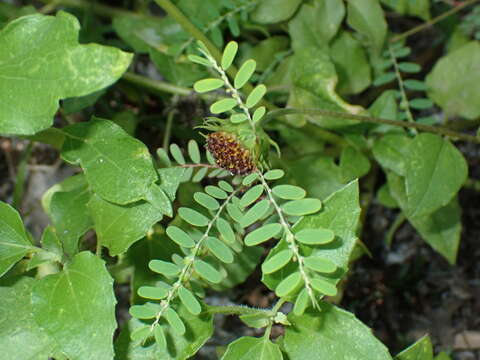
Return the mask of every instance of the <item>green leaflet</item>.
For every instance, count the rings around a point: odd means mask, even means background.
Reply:
[[[200,163],[201,159],[201,156],[198,144],[195,140],[189,140],[188,145],[188,154],[192,161],[197,164]]]
[[[171,154],[177,163],[183,165],[186,163],[185,159],[182,152],[180,148],[177,144],[173,143],[174,144],[170,144],[169,149]]]
[[[284,184],[286,185],[278,185],[272,188],[272,190],[273,194],[280,198],[288,200],[298,200],[304,198],[306,195],[306,191],[300,187],[292,185]]]
[[[197,81],[194,85],[194,90],[199,93],[203,93],[215,90],[222,87],[224,85],[224,81],[220,79],[214,78],[207,78],[209,79],[204,79]]]
[[[228,345],[227,349],[221,360],[282,360],[283,358],[279,345],[273,343],[265,337],[260,338],[248,337],[241,337]]]
[[[0,133],[29,135],[50,127],[60,99],[87,95],[110,85],[122,75],[130,63],[132,55],[111,47],[94,44],[80,45],[77,40],[80,27],[77,18],[60,10],[56,16],[46,16],[38,14],[21,17],[9,23],[0,33],[0,46],[3,50],[0,55],[1,68],[0,75],[0,97],[4,100],[0,106]]]
[[[226,112],[232,109],[237,105],[237,101],[235,99],[229,98],[226,98],[219,100],[214,103],[210,106],[210,111],[214,114],[219,114],[225,112]]]
[[[206,247],[208,248],[213,255],[221,261],[225,263],[233,263],[234,258],[232,252],[229,247],[224,244],[223,242],[218,239],[214,237],[208,237],[205,242]]]
[[[327,244],[334,240],[335,236],[334,232],[328,229],[316,228],[318,229],[304,229],[299,231],[295,233],[296,240],[304,244],[311,245],[318,245]]]
[[[331,261],[327,259],[317,256],[312,256],[304,259],[304,263],[306,267],[317,272],[324,273],[333,273],[337,268],[337,266]]]
[[[254,186],[247,191],[241,198],[240,200],[240,204],[242,207],[246,207],[250,205],[254,202],[263,194],[264,188],[262,184],[257,184],[259,185]]]
[[[217,200],[209,195],[202,192],[196,192],[193,197],[195,201],[209,210],[217,210],[220,206],[220,205]]]
[[[251,232],[246,236],[244,241],[247,246],[252,246],[257,245],[266,241],[278,235],[278,233],[282,230],[282,226],[277,223],[271,223],[273,224],[268,224],[261,227]]]
[[[251,108],[255,106],[262,99],[265,94],[267,90],[265,85],[261,84],[255,87],[250,93],[247,98],[245,104],[248,108]]]
[[[155,308],[148,303],[146,303],[142,305],[134,305],[129,308],[129,311],[130,315],[138,319],[152,319],[156,317],[157,312]]]
[[[165,310],[164,315],[167,320],[169,324],[177,335],[184,335],[186,330],[185,326],[182,320],[179,316],[176,311],[170,307]]]
[[[220,188],[216,186],[209,185],[205,187],[205,192],[211,196],[218,199],[225,199],[229,196],[228,195],[225,191]]]
[[[245,228],[249,226],[260,219],[266,214],[270,207],[270,202],[267,200],[261,200],[261,201],[257,203],[253,206],[244,214],[240,220],[240,225]]]
[[[167,276],[176,276],[180,271],[181,270],[176,264],[169,262],[161,260],[151,260],[148,265],[151,270],[160,274]]]
[[[236,89],[240,89],[241,88],[247,83],[254,72],[256,67],[256,63],[254,60],[250,59],[250,60],[245,61],[239,69],[235,77],[234,81],[234,85]]]
[[[314,289],[322,294],[324,294],[328,296],[334,296],[338,293],[337,292],[336,286],[329,281],[326,280],[318,277],[311,279],[311,284]]]
[[[267,180],[276,180],[282,178],[284,175],[285,174],[283,170],[279,169],[273,169],[275,170],[271,170],[267,171],[264,175],[264,178]],[[244,185],[246,185],[245,183]]]
[[[269,274],[279,270],[289,263],[292,258],[294,254],[293,254],[292,250],[288,249],[281,251],[277,253],[262,264],[262,272],[265,274]]]
[[[289,215],[298,216],[302,216],[310,214],[317,212],[322,208],[322,204],[320,200],[312,198],[304,198],[306,199],[296,200],[290,201],[282,205],[282,211]]]
[[[197,211],[189,208],[183,207],[182,207],[178,209],[178,213],[180,217],[188,223],[194,226],[203,227],[208,225],[209,221],[209,219]]]
[[[178,290],[178,294],[180,299],[183,304],[191,314],[196,315],[200,314],[201,310],[201,306],[199,302],[193,294],[192,292],[185,288],[186,287],[181,286]]]
[[[428,335],[425,335],[410,346],[395,356],[394,360],[417,360],[415,359],[424,360],[433,360],[433,349],[431,341]]]
[[[279,283],[275,290],[276,294],[280,297],[283,297],[295,291],[302,281],[303,281],[300,272],[293,272],[284,279]]]
[[[34,248],[30,241],[21,219],[17,211],[9,205],[3,202],[0,202],[0,277],[6,272],[18,261],[24,257],[27,253],[31,252]]]
[[[170,239],[171,239],[180,246],[184,247],[191,248],[195,246],[195,243],[188,234],[181,229],[175,226],[170,226],[166,228],[166,233]]]
[[[167,296],[168,292],[168,288],[153,286],[142,286],[137,290],[138,295],[144,298],[153,299],[155,300],[162,299]]]
[[[222,280],[222,276],[218,270],[208,263],[202,260],[196,260],[194,261],[194,265],[193,265],[196,272],[203,278],[213,283],[218,283]]]
[[[225,47],[222,56],[221,62],[221,66],[226,72],[231,65],[237,53],[238,48],[238,44],[234,41],[230,41]]]

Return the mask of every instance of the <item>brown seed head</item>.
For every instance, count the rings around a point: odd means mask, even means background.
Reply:
[[[234,135],[223,132],[215,132],[208,135],[207,140],[207,149],[213,156],[218,166],[229,171],[234,175],[246,175],[251,173],[257,169],[254,163],[249,150],[244,148]]]

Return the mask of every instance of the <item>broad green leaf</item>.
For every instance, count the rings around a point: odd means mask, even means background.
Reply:
[[[430,13],[429,9],[430,5],[430,0],[418,0],[414,1],[404,0],[381,0],[383,4],[387,5],[398,13],[406,15],[417,16],[421,18],[426,21],[430,20]]]
[[[157,210],[162,214],[171,217],[173,216],[173,211],[171,202],[169,198],[159,185],[154,183],[150,187],[145,195],[145,200],[150,204]]]
[[[265,86],[266,85],[260,84],[255,87],[250,93],[247,98],[246,101],[245,105],[249,108],[251,108],[255,106],[262,99],[265,94],[267,90]]]
[[[142,286],[137,290],[138,295],[144,298],[151,299],[156,299],[154,300],[162,299],[166,297],[168,293],[168,288],[164,287],[156,286]]]
[[[313,256],[318,256],[330,260],[336,265],[338,269],[335,273],[335,282],[338,282],[348,269],[349,260],[356,242],[356,232],[360,214],[358,184],[358,181],[353,181],[334,193],[324,201],[324,206],[321,212],[303,217],[299,222],[294,225],[293,232],[297,234],[304,229],[329,229],[335,233],[336,237],[331,243],[319,247],[315,247],[300,245],[301,252],[304,257]],[[280,271],[268,275],[264,274],[262,280],[270,289],[274,289],[282,279],[298,269],[296,264],[291,263],[286,266]],[[267,261],[278,253],[283,250],[288,249],[288,243],[282,240],[275,248],[271,250],[266,260]]]
[[[214,237],[208,237],[205,242],[206,247],[210,250],[211,253],[221,261],[225,263],[232,263],[234,259],[232,252],[228,246],[218,239]]]
[[[267,200],[260,200],[262,201],[258,202],[253,206],[244,214],[240,220],[240,225],[245,228],[249,226],[255,222],[261,219],[267,212],[270,206],[270,202]]]
[[[282,360],[283,358],[282,354],[278,345],[271,342],[268,338],[264,337],[259,338],[244,336],[229,344],[225,353],[222,358],[222,360]]]
[[[62,157],[67,162],[80,165],[84,171],[87,181],[94,192],[106,200],[120,204],[127,204],[144,198],[145,194],[150,186],[157,178],[151,157],[146,146],[138,140],[126,133],[121,127],[110,121],[93,118],[91,121],[76,124],[63,128],[66,138],[62,148]]]
[[[218,270],[208,263],[202,260],[195,260],[194,263],[194,268],[197,273],[203,278],[213,283],[218,283],[222,280],[222,276]]]
[[[283,185],[278,185],[272,188],[272,191],[274,195],[280,198],[288,200],[296,200],[303,199],[306,195],[306,191],[302,188],[297,186],[285,184]]]
[[[171,262],[155,259],[156,260],[151,260],[149,263],[149,268],[153,271],[160,274],[167,276],[176,276],[181,270],[177,265]]]
[[[95,227],[96,234],[102,246],[109,248],[109,252],[111,256],[115,256],[124,252],[135,242],[144,237],[154,224],[162,219],[162,215],[154,206],[147,202],[142,201],[126,205],[117,205],[104,200],[97,195],[93,195],[88,205]]]
[[[366,111],[361,107],[348,104],[336,93],[335,89],[338,82],[338,79],[335,67],[328,53],[320,48],[310,47],[305,47],[295,53],[292,58],[293,74],[292,72],[293,85],[288,102],[288,107],[303,108],[320,108],[333,111],[344,112],[355,114],[361,114]],[[288,115],[287,120],[296,126],[303,126],[308,122],[312,122],[322,127],[333,128],[341,128],[357,124],[355,121],[326,116],[316,115]]]
[[[183,304],[174,303],[175,309],[185,324],[186,330],[185,334],[181,336],[177,335],[170,326],[162,321],[159,325],[163,331],[164,337],[166,340],[166,346],[158,346],[153,342],[148,342],[141,346],[130,339],[130,334],[137,328],[144,326],[144,323],[136,319],[131,319],[122,330],[115,344],[115,350],[116,356],[120,359],[138,360],[163,359],[172,359],[185,360],[193,356],[213,334],[213,315],[207,312],[196,315],[190,313]]]
[[[250,59],[250,60],[245,61],[239,69],[235,77],[234,81],[234,85],[236,89],[239,89],[243,87],[249,80],[255,71],[256,66],[256,62],[254,60]]]
[[[231,98],[226,98],[219,100],[214,103],[210,106],[210,111],[214,114],[219,114],[231,110],[237,105],[237,101],[235,99]]]
[[[178,290],[178,294],[180,299],[183,304],[191,314],[195,315],[199,315],[201,311],[201,306],[199,302],[193,294],[192,292],[185,288],[186,287],[181,286]]]
[[[51,126],[60,99],[87,95],[110,85],[122,75],[130,63],[132,55],[111,47],[102,46],[97,44],[80,45],[77,40],[80,27],[78,20],[73,16],[64,12],[58,12],[56,16],[46,16],[38,14],[21,17],[8,24],[0,33],[0,62],[2,66],[0,70],[0,97],[3,101],[0,107],[0,134],[33,134]]]
[[[278,233],[282,230],[282,226],[278,223],[271,223],[256,229],[251,232],[245,237],[244,241],[247,246],[252,246],[257,245],[266,241],[278,235]]]
[[[208,218],[197,211],[189,208],[183,207],[182,207],[178,209],[178,213],[183,220],[192,225],[200,227],[207,226],[209,222]]]
[[[169,324],[173,329],[176,334],[181,336],[185,334],[186,329],[184,324],[177,312],[170,307],[165,310],[164,315],[167,320]]]
[[[209,185],[205,187],[205,192],[215,198],[220,199],[226,199],[228,196],[228,194],[222,189],[216,186]]]
[[[302,216],[312,214],[319,211],[322,207],[322,204],[320,200],[312,198],[305,198],[303,199],[290,201],[286,203],[281,206],[283,212],[289,215],[298,216]]]
[[[253,21],[258,23],[265,24],[270,24],[279,22],[287,20],[293,15],[300,4],[301,4],[302,0],[265,0],[259,3],[254,11],[251,15]],[[272,11],[273,8],[276,11]]]
[[[254,186],[247,191],[245,193],[241,198],[240,201],[240,206],[245,207],[249,206],[250,205],[256,201],[263,193],[264,192],[264,188],[262,184],[257,184],[259,185]]]
[[[152,319],[156,317],[157,313],[156,309],[152,306],[149,306],[149,303],[146,303],[142,305],[134,305],[129,308],[129,314],[133,317],[137,318],[138,319]]]
[[[221,62],[221,66],[226,72],[231,65],[232,64],[237,53],[238,48],[238,44],[234,41],[230,41],[225,47],[225,48],[222,55]]]
[[[94,225],[87,205],[90,200],[91,196],[88,186],[83,175],[75,175],[79,178],[78,187],[73,187],[68,191],[62,191],[58,188],[52,190],[47,211],[53,223],[62,243],[65,253],[71,256],[78,252],[78,241],[81,236]]]
[[[378,0],[349,0],[347,8],[347,23],[362,36],[365,43],[377,53],[378,53],[382,50],[387,31],[387,23],[386,23],[383,11]]]
[[[433,351],[432,344],[428,335],[425,335],[420,339],[406,349],[401,352],[395,356],[394,360],[433,360]]]
[[[480,100],[478,96],[480,92],[480,73],[477,69],[477,66],[480,61],[480,43],[477,41],[472,41],[441,58],[435,65],[433,69],[426,77],[426,83],[429,89],[428,94],[431,99],[450,115],[459,115],[472,120],[480,116]]]
[[[53,356],[53,352],[56,346],[55,340],[51,337],[36,323],[32,313],[32,306],[30,300],[32,289],[37,281],[32,277],[24,277],[16,278],[0,283],[0,323],[0,346],[3,358],[8,359],[20,359],[43,360]]]
[[[195,201],[206,208],[210,210],[217,210],[220,206],[220,205],[216,199],[209,195],[202,192],[196,192],[193,197]]]
[[[279,283],[275,290],[275,292],[279,297],[283,297],[295,291],[302,281],[303,281],[300,272],[293,272],[284,279]]]
[[[349,33],[351,32],[343,31],[333,40],[331,47],[330,52],[338,77],[337,91],[341,94],[358,94],[367,88],[371,83],[371,68],[365,51],[360,42]]]
[[[432,134],[424,133],[416,136],[410,145],[410,150],[407,158],[405,179],[408,204],[408,215],[411,217],[416,217],[428,214],[449,203],[453,197],[460,189],[467,178],[468,171],[466,162],[459,150],[447,140]]]
[[[330,281],[328,281],[318,277],[311,279],[311,284],[314,289],[322,294],[329,296],[334,296],[337,294],[337,290],[335,285]]]
[[[289,360],[320,359],[329,359],[333,360],[348,359],[391,360],[388,350],[372,333],[371,329],[355,318],[353,314],[328,303],[320,303],[321,311],[315,311],[307,312],[300,316],[289,314],[288,319],[293,325],[286,328],[283,344],[283,349]]]
[[[352,146],[348,146],[343,148],[341,153],[340,160],[340,168],[343,182],[347,183],[348,182],[361,177],[367,174],[370,170],[370,162],[367,156]]]
[[[218,218],[216,222],[216,226],[219,233],[222,237],[227,243],[231,244],[235,243],[236,239],[235,234],[229,222],[228,222],[222,218]]]
[[[277,253],[262,264],[262,272],[266,274],[269,274],[274,272],[282,268],[287,264],[289,263],[292,258],[294,254],[293,254],[292,250],[288,249],[281,251]]]
[[[7,204],[0,201],[0,277],[4,274],[18,261],[24,257],[27,253],[31,252],[34,248],[30,241],[19,214],[14,208]]]
[[[335,237],[335,235],[333,231],[329,229],[316,228],[314,229],[303,229],[295,233],[296,240],[302,243],[309,245],[318,245],[327,244],[333,241]]]
[[[335,271],[337,267],[333,262],[327,259],[317,256],[312,256],[304,259],[305,266],[314,271],[322,273],[331,273]]]
[[[198,145],[198,143],[194,140],[189,140],[188,145],[188,152],[189,156],[193,162],[197,164],[200,163],[201,159],[200,151]]]
[[[409,220],[425,241],[433,248],[445,257],[450,264],[455,264],[460,241],[461,229],[461,211],[457,199],[453,198],[450,203],[445,206],[438,209],[432,213],[426,215],[413,217],[408,217]]]
[[[113,280],[105,267],[105,262],[89,252],[82,252],[74,256],[71,262],[66,264],[61,272],[53,275],[49,275],[37,281],[31,295],[32,310],[36,321],[56,342],[62,352],[71,359],[113,359],[113,335],[117,325],[115,318],[115,307],[116,301],[113,289]]]
[[[375,158],[380,164],[385,169],[391,170],[400,176],[404,176],[406,171],[406,160],[412,139],[403,134],[387,134],[375,141],[372,151]]]
[[[194,90],[199,93],[203,93],[215,90],[222,87],[224,85],[224,81],[220,79],[214,78],[207,78],[209,79],[205,79],[197,81],[194,85]]]
[[[329,42],[336,34],[345,15],[345,7],[343,1],[339,0],[332,0],[326,1],[316,0],[310,3],[304,3],[293,19],[289,21],[288,26],[289,33],[292,39],[292,46],[294,50],[299,50],[308,47],[326,48]]]
[[[157,169],[160,176],[161,182],[160,186],[164,192],[165,192],[172,202],[175,200],[176,192],[183,177],[186,170],[185,168],[177,167],[172,167],[168,168]]]

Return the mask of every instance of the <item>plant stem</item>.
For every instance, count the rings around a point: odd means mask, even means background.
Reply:
[[[25,181],[27,170],[28,161],[32,152],[33,144],[32,142],[29,142],[26,148],[21,157],[17,170],[16,174],[16,178],[13,196],[12,206],[18,210],[20,210],[21,207],[24,190]]]
[[[307,274],[304,263],[304,259],[300,252],[289,224],[286,220],[282,210],[277,203],[274,197],[273,198],[273,193],[262,173],[258,171],[259,178],[263,186],[266,191],[271,204],[273,205],[278,216],[281,224],[284,230],[285,235],[285,239],[293,253],[295,258],[298,262],[298,266],[303,282],[304,280],[305,287],[314,307],[317,308],[318,306],[311,284],[310,278]]]
[[[400,41],[408,37],[429,27],[433,25],[447,17],[455,13],[468,6],[473,4],[479,0],[468,0],[434,18],[399,35],[395,36],[390,39],[390,42],[395,42]]]
[[[398,229],[404,222],[406,219],[406,217],[403,212],[400,212],[395,219],[393,223],[388,230],[386,235],[385,238],[385,242],[388,248],[390,248],[393,240],[394,235]]]
[[[240,315],[248,315],[252,314],[265,313],[268,315],[274,315],[273,310],[267,309],[262,309],[252,308],[244,306],[238,305],[234,305],[232,306],[208,306],[207,311],[212,314],[217,314]]]
[[[166,82],[155,80],[130,72],[123,73],[122,79],[134,84],[150,89],[156,92],[164,93],[168,93],[177,95],[184,96],[190,95],[193,91],[193,89],[173,84]]]
[[[416,129],[422,131],[439,134],[453,138],[453,140],[461,140],[480,144],[480,138],[470,135],[461,133],[442,127],[436,127],[419,123],[385,119],[353,114],[313,108],[300,109],[296,108],[286,108],[284,109],[279,109],[268,112],[265,116],[263,120],[264,121],[278,117],[291,114],[301,114],[318,115],[338,118],[350,120],[356,120],[362,122],[368,122]]]
[[[166,125],[162,146],[165,151],[168,152],[169,142],[170,144],[171,131],[173,123],[173,119],[175,114],[175,110],[171,110],[168,114],[167,116],[167,120]]]

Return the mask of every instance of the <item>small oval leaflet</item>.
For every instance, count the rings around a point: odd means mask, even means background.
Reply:
[[[300,187],[292,185],[278,185],[272,188],[272,190],[273,194],[278,197],[283,199],[290,200],[296,200],[303,199],[306,195],[306,191]]]
[[[193,62],[204,66],[211,67],[212,65],[208,60],[202,57],[195,55],[188,55],[188,59]]]
[[[218,218],[216,222],[216,226],[218,231],[225,241],[231,244],[235,244],[235,234],[232,228],[228,222],[222,218]]]
[[[264,174],[264,178],[267,180],[276,180],[282,178],[284,175],[284,171],[280,169],[272,169],[274,170],[270,170]]]
[[[210,210],[214,210],[219,209],[220,205],[216,199],[209,195],[202,192],[196,192],[193,197],[195,201],[206,208]]]
[[[189,208],[183,207],[182,207],[178,209],[178,213],[183,220],[192,225],[201,227],[206,226],[207,226],[209,222],[208,218],[197,211]]]
[[[199,149],[198,144],[195,140],[189,140],[188,145],[188,152],[189,156],[193,162],[197,164],[200,163],[201,158]]]
[[[433,102],[429,99],[425,98],[415,98],[417,99],[412,99],[409,103],[411,108],[421,110],[427,109],[433,106]]]
[[[233,192],[234,190],[232,186],[227,182],[223,180],[221,180],[220,182],[219,180],[218,186],[223,190],[227,192]]]
[[[337,293],[337,289],[335,285],[331,283],[326,280],[318,278],[315,278],[311,280],[312,287],[319,292],[328,296],[335,296]]]
[[[265,215],[269,208],[270,204],[268,200],[263,200],[259,202],[258,202],[245,213],[240,220],[240,225],[245,228],[249,226],[255,222],[260,219]]]
[[[130,339],[135,342],[140,341],[142,341],[147,338],[150,334],[150,326],[146,325],[148,326],[142,326],[135,329],[134,329],[130,335]]]
[[[209,185],[205,187],[205,192],[211,196],[218,199],[226,199],[228,196],[226,192],[217,186]]]
[[[408,79],[403,81],[403,83],[405,87],[411,90],[423,91],[427,90],[427,87],[425,83],[421,81],[412,79]]]
[[[253,107],[262,99],[266,92],[266,86],[262,84],[258,85],[251,91],[246,100],[246,105],[249,109]]]
[[[222,87],[224,85],[224,81],[220,79],[214,78],[206,78],[208,79],[203,79],[196,82],[195,82],[193,86],[195,91],[199,93],[203,93],[215,90]]]
[[[201,310],[201,306],[196,297],[189,290],[182,286],[180,286],[178,290],[178,294],[182,303],[184,304],[188,311],[194,315],[196,315],[200,314]]]
[[[158,148],[156,152],[159,159],[159,162],[166,167],[170,167],[171,165],[171,161],[169,157],[167,152],[162,148]]]
[[[186,232],[179,228],[175,226],[168,226],[166,230],[166,233],[168,237],[180,246],[188,248],[191,248],[195,246],[195,243]]]
[[[240,123],[246,121],[248,118],[246,114],[241,113],[237,113],[232,115],[231,115],[230,119],[232,123]]]
[[[206,262],[198,259],[194,261],[194,265],[193,265],[196,272],[203,278],[213,283],[220,283],[222,279],[222,276],[219,271],[214,268],[213,266]]]
[[[318,245],[325,244],[329,243],[334,240],[335,236],[334,232],[329,229],[303,229],[296,233],[295,236],[296,240],[304,244],[311,245]]]
[[[193,177],[192,180],[194,182],[199,182],[204,178],[208,171],[208,169],[207,167],[203,167],[199,169]]]
[[[265,106],[261,106],[256,109],[252,117],[252,121],[255,123],[256,123],[262,119],[266,112],[266,110]]]
[[[219,100],[214,103],[210,106],[210,111],[214,114],[219,114],[228,111],[232,109],[237,105],[237,101],[235,99],[231,98],[225,98],[220,100]]]
[[[315,213],[322,208],[322,204],[319,199],[311,198],[305,198],[305,199],[289,201],[281,206],[282,209],[286,214],[294,216],[302,216]]]
[[[207,247],[213,255],[221,261],[225,263],[232,263],[234,259],[233,254],[229,247],[223,243],[223,242],[218,239],[214,237],[208,237],[205,243]]]
[[[245,208],[254,202],[262,195],[264,190],[263,185],[259,184],[251,188],[241,197],[240,202],[240,206]]]
[[[161,260],[160,260],[154,259],[156,260],[151,260],[148,265],[151,270],[157,273],[162,274],[166,276],[173,276],[177,275],[180,271],[179,267],[175,264]]]
[[[157,313],[154,307],[148,305],[148,302],[147,304],[139,305],[134,305],[129,308],[129,314],[138,319],[151,319],[156,317]]]
[[[257,245],[266,241],[274,237],[282,230],[282,226],[277,223],[271,223],[273,224],[268,224],[261,227],[251,232],[245,237],[244,241],[247,246],[252,246]]]
[[[169,146],[170,152],[177,163],[182,165],[185,164],[185,160],[180,148],[179,147],[177,144],[174,143]]]
[[[253,173],[248,175],[243,179],[242,184],[246,186],[247,186],[254,182],[258,177],[258,175],[257,173]]]
[[[299,286],[302,280],[300,272],[294,272],[281,281],[278,285],[275,290],[276,294],[280,297],[283,297],[290,294],[291,293]]]
[[[234,85],[236,89],[239,89],[245,85],[253,74],[255,70],[256,66],[256,62],[252,59],[248,59],[250,60],[245,61],[240,68],[237,73],[234,80]]]
[[[304,259],[305,266],[310,269],[320,273],[334,273],[337,268],[336,264],[331,261],[331,260],[317,256],[311,256]]]
[[[155,340],[160,349],[162,349],[166,348],[166,340],[162,327],[158,324],[156,324],[154,328],[154,334]]]
[[[416,73],[420,71],[421,71],[421,66],[415,63],[409,62],[402,62],[398,64],[399,69],[403,72],[410,73]]]
[[[266,274],[269,274],[274,272],[282,268],[289,263],[292,257],[293,257],[293,253],[291,249],[287,249],[279,252],[268,259],[262,264],[262,272]]]
[[[231,65],[232,64],[237,52],[238,48],[238,44],[234,41],[230,41],[225,47],[222,56],[221,62],[221,66],[223,70],[227,70]]]
[[[230,216],[234,220],[237,222],[240,222],[243,216],[243,214],[237,206],[231,203],[230,203],[226,205],[227,212]]]
[[[182,335],[185,333],[185,327],[181,319],[177,313],[170,307],[169,307],[165,310],[164,314],[167,321],[177,335]]]
[[[308,292],[306,288],[305,288],[300,291],[299,295],[298,295],[294,305],[293,311],[295,315],[299,316],[303,314],[307,306],[308,306],[309,300]]]
[[[151,286],[141,286],[137,291],[138,295],[144,298],[152,299],[159,300],[157,299],[162,299],[167,296],[168,292],[167,288]]]

